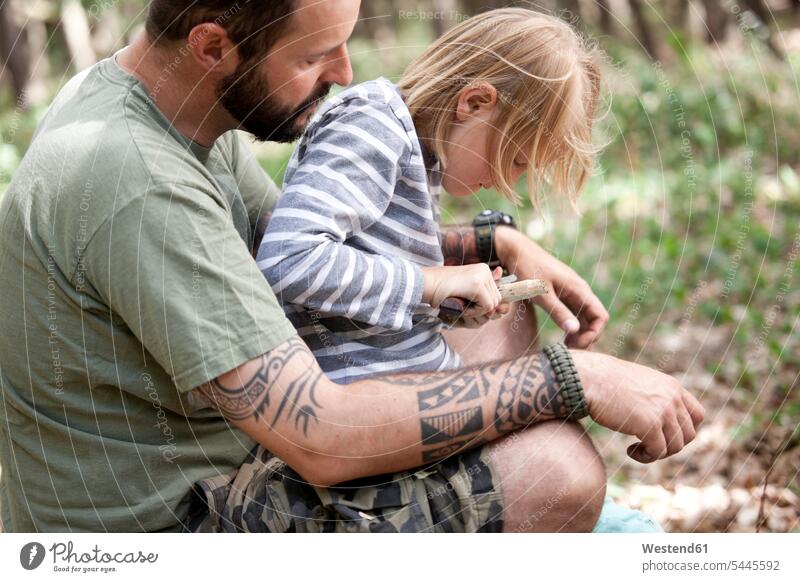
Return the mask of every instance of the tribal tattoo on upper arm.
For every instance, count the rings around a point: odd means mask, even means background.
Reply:
[[[313,364],[313,358],[304,342],[296,336],[281,345],[260,357],[260,365],[246,377],[240,376],[240,384],[233,386],[224,385],[215,379],[197,389],[200,394],[230,420],[244,420],[251,418],[257,422],[268,415],[267,425],[271,428],[283,419],[290,422],[307,437],[310,422],[319,423],[317,412],[321,407],[314,394],[323,376],[321,369]],[[297,375],[286,370],[293,363],[293,369],[303,370]]]

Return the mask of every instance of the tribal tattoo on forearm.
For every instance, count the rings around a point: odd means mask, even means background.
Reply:
[[[514,360],[504,365],[505,371],[497,370],[502,377],[494,413],[494,427],[498,433],[504,434],[526,427],[535,422],[557,418],[567,418],[568,410],[561,395],[560,386],[556,380],[547,357],[541,354],[533,357]]]
[[[216,379],[198,388],[199,393],[212,404],[227,418],[233,420],[244,420],[251,417],[257,421],[264,417],[266,411],[276,404],[268,424],[271,428],[283,419],[291,422],[307,436],[310,422],[319,423],[317,410],[322,408],[314,394],[323,374],[318,366],[307,365],[300,375],[290,378],[282,372],[296,359],[309,356],[308,348],[299,338],[295,337],[261,357],[261,364],[249,377],[241,378],[241,384],[236,386],[224,386]]]
[[[422,450],[422,462],[427,463],[442,459],[460,451],[482,444],[507,433],[524,428],[536,422],[558,418],[566,418],[568,412],[560,392],[560,387],[554,376],[548,360],[542,353],[529,357],[465,371],[455,379],[451,377],[428,389],[421,390],[418,395],[422,444],[438,446]],[[496,435],[487,434],[484,424],[484,410],[480,403],[489,393],[492,386],[499,384],[499,389],[490,416]],[[465,406],[455,411],[432,415],[425,414],[454,402]]]
[[[479,263],[480,262],[474,228],[470,226],[468,227],[446,227],[441,230],[441,243],[445,266],[454,266]]]

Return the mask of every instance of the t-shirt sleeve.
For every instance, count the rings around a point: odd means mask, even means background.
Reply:
[[[186,392],[268,351],[296,334],[227,214],[207,193],[195,187],[174,184],[154,188],[117,209],[93,234],[82,257],[84,275],[110,308],[112,315],[123,321],[151,355],[173,378],[180,392]]]

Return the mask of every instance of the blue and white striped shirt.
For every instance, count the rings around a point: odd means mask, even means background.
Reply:
[[[445,343],[437,310],[422,302],[423,278],[421,267],[443,265],[439,231],[439,198],[441,179],[437,166],[425,155],[408,110],[396,86],[382,78],[349,88],[324,104],[312,121],[290,161],[281,195],[258,253],[257,261],[289,317],[329,378],[338,383],[348,383],[377,374],[404,371],[434,371],[460,366],[460,357]]]

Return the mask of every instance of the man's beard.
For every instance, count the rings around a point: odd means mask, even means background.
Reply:
[[[251,134],[259,141],[268,141],[290,143],[301,137],[311,116],[301,124],[298,119],[309,109],[316,106],[327,97],[333,84],[328,83],[324,84],[301,104],[293,108],[281,104],[273,97],[273,93],[262,79],[258,76],[256,67],[251,67],[246,63],[242,63],[233,74],[221,80],[217,87],[217,97],[228,112],[240,123],[240,127]]]

